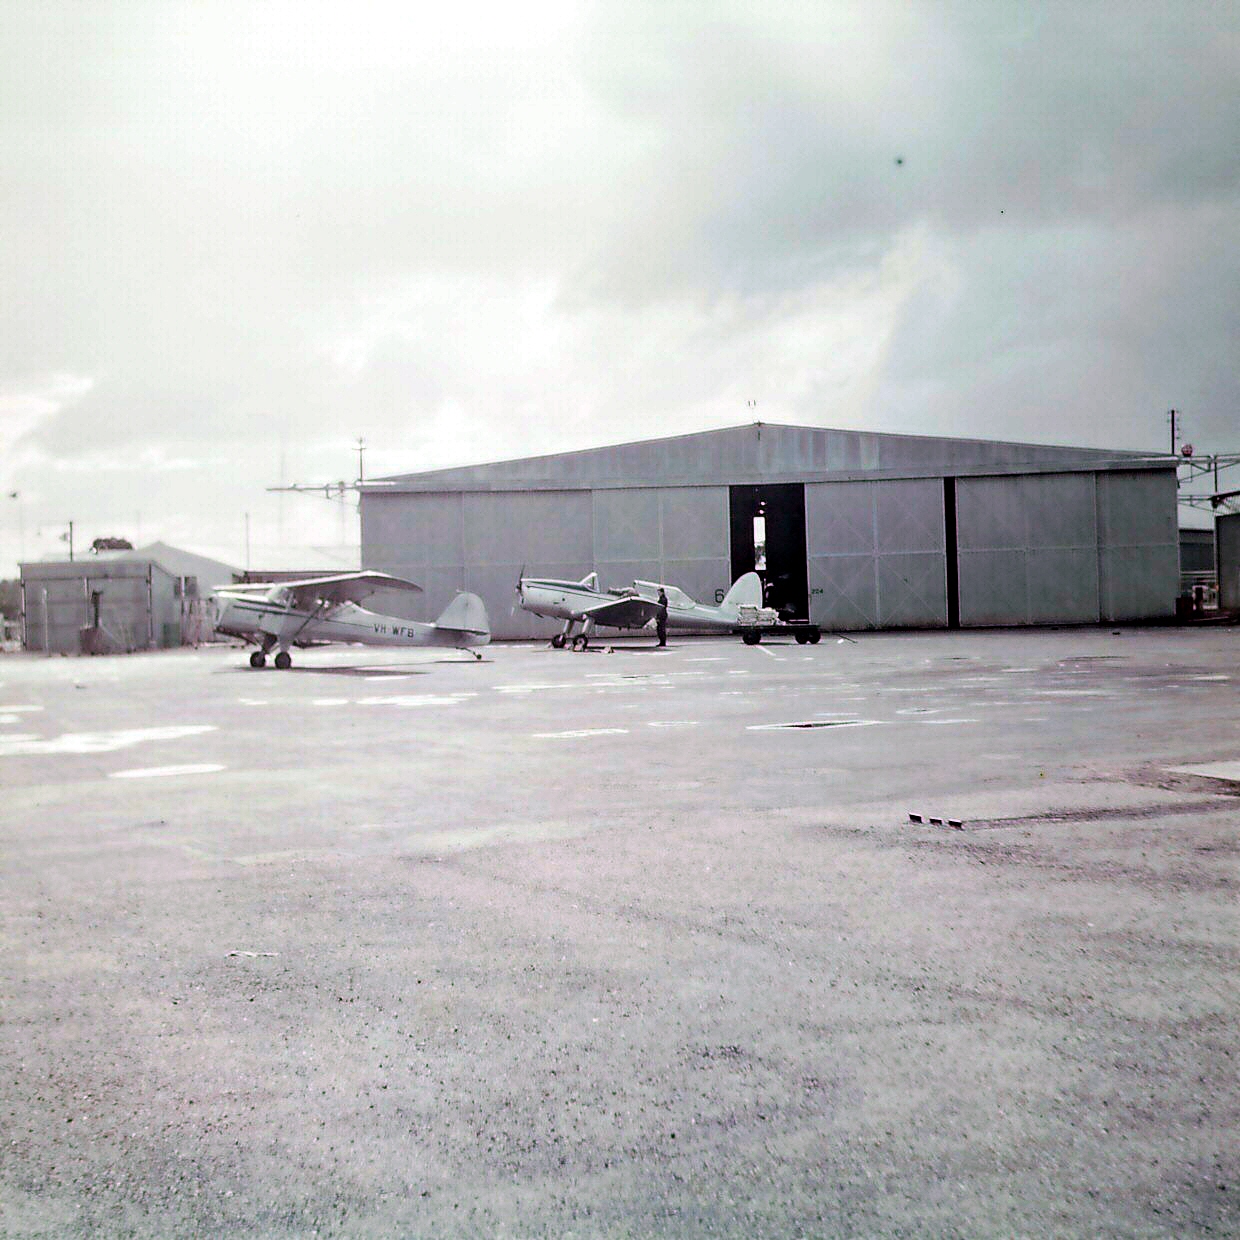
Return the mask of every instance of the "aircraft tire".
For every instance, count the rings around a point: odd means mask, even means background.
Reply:
[[[578,652],[583,651],[587,648],[588,643],[588,639],[585,634],[580,634],[573,638],[572,645],[573,650]]]
[[[274,661],[275,667],[280,670],[286,670],[290,668],[292,664],[292,660],[290,654],[286,651],[281,651],[276,654]]]
[[[562,649],[566,644],[566,639],[565,634],[561,632],[554,635],[550,641],[551,646],[556,649]]]
[[[260,650],[256,650],[250,653],[249,660],[250,667],[256,669],[263,668],[266,664],[266,656],[264,652]]]
[[[742,639],[745,645],[758,645],[761,639],[761,634],[756,631],[748,631],[742,634]]]

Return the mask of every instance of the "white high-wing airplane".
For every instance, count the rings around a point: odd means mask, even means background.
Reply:
[[[468,650],[481,660],[474,648],[490,642],[490,625],[483,602],[476,594],[460,592],[433,623],[416,622],[364,609],[358,603],[381,589],[420,593],[420,585],[379,572],[364,571],[291,581],[232,585],[217,588],[216,630],[257,644],[260,648],[250,654],[250,667],[262,668],[271,649],[276,648],[275,667],[282,670],[291,667],[290,645],[305,646],[322,642],[344,642],[397,647],[436,646]]]
[[[760,576],[752,571],[737,579],[718,606],[698,604],[677,586],[637,580],[632,587],[602,591],[596,571],[577,581],[519,576],[517,593],[522,608],[540,616],[565,620],[564,629],[550,640],[552,645],[560,649],[570,642],[575,650],[585,649],[595,626],[631,629],[645,628],[657,619],[659,610],[658,595],[661,588],[667,597],[667,627],[731,633],[739,626],[739,607],[746,605],[761,606],[762,588]],[[573,637],[572,628],[580,622],[583,630]]]

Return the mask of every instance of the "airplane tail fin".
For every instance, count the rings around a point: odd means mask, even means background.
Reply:
[[[735,581],[726,594],[721,605],[725,607],[754,606],[761,607],[763,602],[762,585],[761,579],[756,572],[749,572],[744,574]]]
[[[489,620],[483,601],[475,594],[462,592],[457,595],[434,622],[438,630],[460,635],[463,645],[482,645],[490,642],[490,629]]]

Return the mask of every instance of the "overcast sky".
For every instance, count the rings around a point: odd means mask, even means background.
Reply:
[[[834,3],[830,0],[488,4],[4,0],[0,5],[0,489],[0,576],[25,558],[61,553],[69,519],[79,548],[98,535],[169,541],[243,565],[247,513],[254,567],[356,563],[356,514],[319,497],[270,495],[265,487],[355,478],[359,436],[373,476],[762,421],[1160,451],[1170,447],[1167,409],[1177,407],[1197,452],[1240,452],[1240,3]]]

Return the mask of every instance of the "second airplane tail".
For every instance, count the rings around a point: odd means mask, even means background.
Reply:
[[[751,571],[740,576],[729,589],[720,606],[727,608],[746,606],[754,606],[761,607],[763,602],[762,583],[758,574]]]

